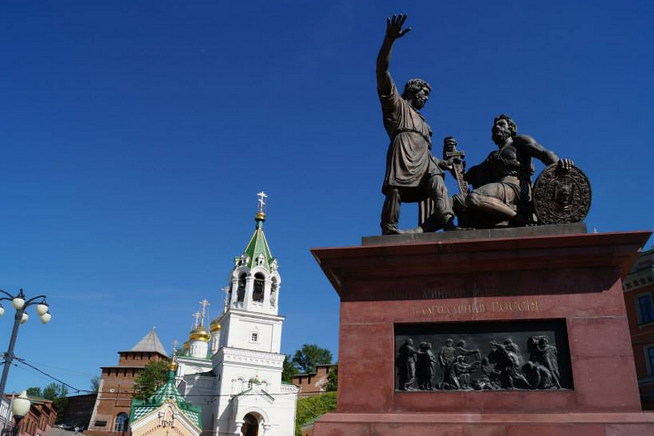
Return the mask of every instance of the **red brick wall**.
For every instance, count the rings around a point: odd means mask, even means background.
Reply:
[[[113,431],[117,416],[122,412],[129,415],[133,393],[134,380],[138,373],[148,362],[165,360],[165,357],[156,353],[144,353],[120,352],[119,365],[115,367],[103,367],[100,388],[96,402],[94,414],[89,425],[89,430],[84,433],[93,436],[109,436],[119,434]],[[103,426],[95,425],[102,421],[107,423]]]
[[[624,296],[637,375],[639,382],[639,388],[641,395],[641,400],[644,409],[654,409],[654,400],[649,400],[645,397],[654,398],[654,370],[648,363],[647,348],[654,347],[654,322],[643,323],[639,316],[640,307],[638,297],[649,294],[654,302],[654,273],[652,269],[654,265],[654,253],[651,249],[646,252],[642,253],[629,274],[624,278],[623,283]]]
[[[32,402],[29,412],[22,420],[20,426],[20,434],[33,436],[38,433],[42,434],[53,426],[56,420],[57,412],[51,401],[38,399],[37,402]]]
[[[324,386],[327,382],[328,375],[334,366],[332,365],[317,365],[316,369],[316,373],[308,374],[299,374],[293,377],[292,383],[301,389],[298,397],[302,398],[316,395],[324,391]]]

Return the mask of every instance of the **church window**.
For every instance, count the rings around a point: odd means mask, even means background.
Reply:
[[[247,273],[242,273],[239,277],[238,283],[237,296],[238,302],[243,302],[245,298],[246,274]]]
[[[251,335],[251,342],[258,342],[258,333],[256,332],[252,332]]]
[[[255,276],[254,282],[253,301],[258,302],[263,302],[264,298],[264,292],[265,278],[261,273],[257,273]]]
[[[117,432],[124,432],[127,430],[127,426],[128,416],[126,413],[122,412],[117,415],[115,422],[114,431]]]

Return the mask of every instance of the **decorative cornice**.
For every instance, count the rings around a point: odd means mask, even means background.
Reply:
[[[230,308],[230,312],[234,315],[239,316],[247,318],[255,318],[262,319],[270,321],[279,322],[284,322],[285,316],[273,314],[264,313],[260,312],[251,312],[246,310]]]
[[[273,353],[227,347],[224,347],[219,351],[222,355],[218,357],[223,363],[228,362],[262,366],[267,366],[273,368],[282,368],[285,355],[278,353]]]

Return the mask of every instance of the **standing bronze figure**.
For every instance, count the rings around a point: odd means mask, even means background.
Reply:
[[[386,34],[378,55],[376,69],[378,95],[381,103],[384,126],[390,139],[386,162],[386,172],[382,189],[385,199],[381,216],[381,228],[384,235],[411,232],[435,231],[441,228],[449,230],[454,228],[453,221],[454,214],[444,181],[444,169],[451,168],[451,162],[438,160],[431,153],[431,142],[432,130],[420,112],[428,100],[432,87],[422,79],[412,79],[407,82],[400,96],[389,71],[393,42],[407,34],[412,28],[402,29],[407,15],[395,15],[387,20]],[[398,228],[401,202],[420,202],[425,200],[432,200],[434,204],[430,217],[414,230],[404,231]]]

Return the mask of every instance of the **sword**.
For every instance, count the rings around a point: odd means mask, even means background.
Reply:
[[[465,152],[457,150],[457,141],[452,137],[447,137],[444,139],[443,152],[443,159],[446,160],[453,158],[453,163],[452,168],[450,171],[456,180],[461,193],[465,194],[469,192],[469,187],[468,182],[464,180],[465,164]]]

